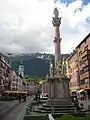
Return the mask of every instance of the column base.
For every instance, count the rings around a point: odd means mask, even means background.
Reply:
[[[64,98],[60,99],[48,99],[47,103],[48,105],[59,106],[65,106],[72,105],[72,103],[70,99],[67,99]]]

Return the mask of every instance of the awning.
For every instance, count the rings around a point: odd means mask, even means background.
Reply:
[[[11,93],[14,94],[12,93],[19,94],[21,93],[22,94],[27,94],[27,91],[6,91],[3,93],[8,93],[9,94]]]
[[[77,90],[72,90],[69,92],[77,92]]]
[[[27,94],[29,92],[25,91],[20,92],[23,94]]]
[[[78,93],[83,92],[85,90],[83,89],[78,91],[76,92]]]

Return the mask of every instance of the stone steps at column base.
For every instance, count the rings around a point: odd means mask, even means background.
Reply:
[[[55,109],[53,110],[57,111],[61,110],[59,111],[66,110],[74,110],[76,109],[72,106],[73,107],[60,107],[56,108],[48,107],[40,107],[39,110],[51,111],[51,109]]]
[[[50,106],[72,106],[72,102],[71,99],[65,98],[61,98],[63,99],[48,99],[47,101],[47,105]]]
[[[48,108],[54,107],[55,108],[69,108],[69,109],[75,106],[73,104],[69,105],[54,105],[42,104],[43,107]]]
[[[76,112],[73,110],[63,110],[59,111],[53,111],[53,113],[69,113],[72,114]],[[51,113],[51,111],[38,110],[34,110],[34,112],[47,114]]]

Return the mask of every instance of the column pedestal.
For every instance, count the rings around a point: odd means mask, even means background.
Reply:
[[[47,104],[50,105],[56,105],[54,106],[61,105],[59,106],[64,105],[70,105],[71,103],[71,101],[69,97],[69,90],[68,86],[69,82],[64,76],[60,77],[49,77],[49,91]],[[51,88],[50,86],[51,83]]]

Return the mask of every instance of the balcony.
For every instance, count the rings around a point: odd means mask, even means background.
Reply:
[[[84,79],[85,78],[90,77],[89,72],[88,70],[87,72],[84,72],[81,76],[80,74],[80,79]]]
[[[80,89],[85,89],[83,90],[90,89],[90,85],[88,84],[84,84],[80,86]]]
[[[82,57],[83,57],[88,54],[90,54],[90,50],[87,50],[82,53]]]

